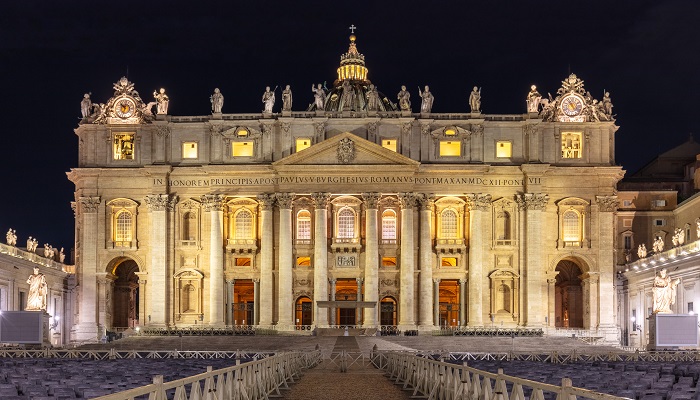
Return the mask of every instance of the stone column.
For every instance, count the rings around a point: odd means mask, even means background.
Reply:
[[[597,329],[599,318],[598,311],[599,309],[598,298],[604,294],[599,289],[599,275],[595,272],[589,272],[584,275],[582,283],[583,292],[582,301],[583,299],[584,319],[584,327],[591,329]]]
[[[289,193],[276,193],[276,199],[279,209],[279,255],[278,264],[279,268],[278,275],[279,282],[278,287],[278,320],[277,324],[283,328],[291,328],[294,324],[293,274],[293,253],[292,240],[293,236],[292,223],[292,205],[295,194]]]
[[[275,199],[273,195],[269,194],[258,195],[260,210],[261,241],[260,252],[260,262],[259,297],[256,302],[256,307],[259,312],[258,316],[259,320],[258,323],[262,326],[271,326],[273,323],[273,297],[274,293],[273,270],[274,263],[273,258],[273,220],[272,211]]]
[[[254,316],[253,321],[248,321],[248,325],[260,325],[260,279],[253,279],[254,287]]]
[[[363,278],[356,278],[357,289],[357,293],[356,300],[358,302],[362,301],[363,298],[362,291]],[[356,306],[356,318],[355,325],[357,325],[358,326],[362,324],[362,314],[363,308],[358,306],[357,308]]]
[[[546,194],[536,193],[526,193],[516,197],[520,209],[525,215],[521,220],[525,225],[525,237],[520,238],[524,247],[523,272],[520,278],[524,284],[522,288],[524,292],[524,303],[522,309],[524,313],[522,320],[524,326],[533,327],[543,326],[545,311],[542,304],[547,304],[542,292],[545,280],[545,270],[543,253],[542,232],[545,208],[549,198]]]
[[[138,320],[138,326],[144,326],[147,320],[145,307],[146,303],[147,295],[147,281],[148,275],[146,271],[135,272],[138,277],[138,301],[140,306],[136,317]]]
[[[614,255],[614,219],[618,204],[617,196],[596,196],[596,200],[598,207],[599,230],[598,237],[599,248],[598,255],[599,277],[599,301],[598,308],[599,324],[601,328],[610,328],[614,330],[615,326],[615,318],[614,313],[606,311],[615,309],[614,293],[614,281],[615,277],[614,268],[615,264]]]
[[[330,193],[311,193],[315,208],[314,215],[314,258],[313,262],[314,272],[314,301],[313,306],[314,324],[318,327],[328,327],[328,308],[318,308],[316,301],[328,301],[328,242],[327,238],[328,234],[328,223],[327,208],[330,197]]]
[[[466,287],[468,280],[466,279],[459,279],[460,287],[460,325],[466,325],[466,297],[467,291]]]
[[[210,272],[209,283],[209,325],[220,326],[224,324],[224,314],[223,310],[224,292],[223,244],[223,212],[224,196],[216,194],[214,195],[205,195],[201,197],[201,201],[204,206],[204,211],[210,214],[209,267]]]
[[[431,229],[431,222],[433,218],[434,208],[434,196],[423,194],[418,200],[421,208],[420,215],[419,257],[420,261],[419,290],[419,325],[425,327],[431,327],[436,325],[433,309],[433,290],[432,286],[433,272],[433,253]]]
[[[362,193],[366,211],[365,244],[365,269],[364,274],[365,290],[364,297],[366,301],[375,303],[375,308],[365,308],[364,325],[365,328],[373,328],[378,326],[378,315],[377,311],[379,307],[378,298],[378,291],[379,249],[379,242],[378,203],[381,197],[380,193]],[[359,300],[359,286],[358,288],[358,302]]]
[[[231,279],[226,281],[227,291],[227,296],[228,302],[227,300],[226,319],[226,325],[235,325],[233,317],[234,290],[235,280]]]
[[[414,271],[415,273],[414,256],[413,225],[413,209],[415,201],[415,193],[398,193],[401,209],[400,275],[400,297],[399,320],[399,330],[406,330],[415,329],[415,303],[414,298],[415,294]]]
[[[169,194],[147,195],[145,201],[151,216],[150,231],[150,263],[149,274],[150,278],[149,303],[149,314],[151,318],[148,326],[157,327],[164,327],[168,325],[169,296],[168,259],[167,217],[166,212],[172,210],[174,206],[175,198],[171,199]]]
[[[440,320],[439,317],[439,288],[441,280],[436,277],[433,281],[433,316],[434,326],[439,327]]]
[[[330,285],[331,294],[330,295],[330,299],[331,301],[335,301],[336,299],[335,295],[336,291],[336,279],[329,279]],[[330,311],[330,323],[332,326],[336,325],[336,308],[331,306]]]
[[[101,202],[100,197],[79,197],[78,219],[81,223],[80,251],[77,265],[79,288],[79,323],[76,329],[75,340],[82,341],[99,340],[97,297],[97,265],[98,261],[97,252],[98,225],[98,209]]]
[[[469,232],[469,258],[468,281],[469,297],[471,300],[468,305],[469,309],[467,325],[471,327],[476,327],[483,326],[483,303],[484,295],[483,288],[486,287],[484,280],[484,270],[486,261],[484,255],[485,251],[488,246],[488,238],[484,237],[485,227],[489,222],[485,216],[490,206],[491,195],[486,194],[470,194],[466,196],[469,209],[469,219],[470,223]]]

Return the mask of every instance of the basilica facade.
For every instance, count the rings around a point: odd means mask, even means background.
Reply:
[[[614,160],[616,126],[605,100],[593,100],[580,79],[572,74],[562,82],[556,98],[542,99],[533,87],[519,114],[482,114],[476,89],[470,98],[471,111],[434,114],[428,88],[420,93],[420,113],[413,112],[407,96],[396,104],[374,89],[353,35],[348,52],[342,55],[335,86],[328,91],[318,85],[314,103],[306,111],[292,111],[291,97],[282,93],[282,111],[274,112],[274,95],[265,94],[265,112],[255,114],[227,113],[219,89],[211,96],[212,114],[192,117],[169,116],[165,92],[155,93],[156,102],[145,103],[125,77],[114,84],[114,96],[102,105],[83,100],[83,121],[74,131],[79,138],[79,165],[67,174],[75,186],[77,303],[71,339],[88,341],[106,330],[141,327],[218,327],[240,325],[284,331],[339,326],[432,330],[448,327],[483,327],[582,328],[615,342],[618,338],[615,312],[614,267],[616,185],[624,173]]]

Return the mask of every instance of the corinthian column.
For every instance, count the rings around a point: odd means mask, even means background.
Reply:
[[[432,259],[432,248],[431,221],[433,217],[434,207],[434,199],[432,195],[422,195],[418,200],[421,206],[420,217],[419,256],[420,264],[419,287],[419,324],[422,326],[433,326],[437,324],[434,320],[433,305],[433,291],[432,282],[433,278]]]
[[[469,297],[470,299],[468,307],[469,312],[467,325],[471,327],[479,326],[483,326],[483,289],[485,286],[483,280],[483,273],[484,265],[486,261],[484,256],[487,245],[485,241],[486,232],[488,232],[487,225],[489,222],[485,216],[490,206],[491,195],[485,194],[471,194],[467,196],[467,202],[469,209],[469,219],[470,223],[469,232],[469,259],[468,282]]]
[[[79,298],[79,317],[80,322],[76,329],[76,337],[78,341],[99,339],[98,333],[97,312],[97,255],[98,209],[101,201],[99,197],[79,197],[77,219],[81,227],[80,242],[78,262]]]
[[[524,266],[521,278],[523,284],[525,304],[522,305],[523,315],[522,323],[526,326],[543,326],[546,313],[542,305],[547,304],[542,289],[545,283],[545,274],[542,239],[543,214],[549,197],[545,194],[526,193],[515,197],[520,209],[526,215],[521,220],[525,225],[525,236],[521,239],[524,244]]]
[[[261,262],[260,269],[259,290],[258,303],[255,307],[259,310],[258,323],[262,326],[270,326],[273,322],[273,224],[272,211],[275,199],[273,195],[269,194],[257,195],[260,207],[260,223],[262,232],[261,237],[260,256]]]
[[[313,307],[314,319],[314,324],[318,327],[327,327],[329,323],[328,320],[328,309],[317,307],[317,301],[328,301],[328,295],[327,236],[328,229],[327,224],[327,208],[330,197],[330,193],[312,193],[312,197],[315,209],[314,214],[314,258],[313,262],[314,272],[314,303]]]
[[[205,212],[210,213],[210,249],[209,266],[210,270],[209,289],[209,297],[210,307],[209,324],[219,326],[224,324],[224,280],[223,257],[223,207],[224,199],[222,195],[205,195],[201,197]]]
[[[413,225],[413,209],[415,201],[415,193],[399,193],[399,198],[401,209],[401,220],[400,273],[400,293],[399,330],[415,329],[415,302],[414,300],[415,292],[414,271],[415,273],[414,256]]]
[[[598,253],[599,279],[598,285],[599,297],[598,306],[599,326],[612,328],[615,326],[614,313],[607,310],[615,310],[615,304],[614,297],[615,291],[613,286],[614,278],[614,251],[613,247],[614,241],[614,215],[617,209],[618,203],[617,196],[596,196],[596,200],[598,207],[598,239],[599,249]]]
[[[279,223],[279,259],[278,264],[279,268],[278,275],[279,280],[278,293],[278,321],[277,325],[284,327],[290,327],[294,324],[293,320],[294,308],[293,294],[292,249],[292,205],[295,194],[289,193],[276,193],[276,199],[279,209],[280,216]]]
[[[167,216],[166,212],[173,209],[175,198],[171,199],[168,194],[157,194],[155,195],[148,195],[145,200],[151,215],[150,234],[150,265],[149,272],[150,290],[148,291],[149,297],[149,314],[151,317],[149,325],[155,327],[163,327],[168,325],[168,301],[169,297],[168,260]]]
[[[378,299],[378,286],[379,250],[378,227],[378,203],[381,197],[380,193],[363,193],[362,195],[365,206],[366,214],[365,240],[366,238],[365,251],[364,292],[366,301],[375,303],[375,308],[365,308],[365,316],[363,326],[367,328],[372,328],[377,327],[378,323],[377,317]],[[360,296],[358,291],[358,302]]]

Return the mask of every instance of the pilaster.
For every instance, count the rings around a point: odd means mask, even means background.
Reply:
[[[166,327],[168,323],[168,300],[170,296],[168,273],[168,222],[166,211],[172,210],[176,199],[167,194],[146,195],[145,202],[148,207],[151,219],[150,230],[150,258],[149,275],[150,286],[148,304],[150,319],[148,324],[152,327]]]
[[[434,300],[432,284],[433,274],[433,268],[432,264],[433,260],[432,246],[431,223],[434,211],[434,196],[431,194],[423,194],[418,200],[421,208],[420,215],[419,252],[420,265],[419,284],[419,322],[420,326],[428,327],[437,325],[437,320],[434,319],[433,304]]]
[[[364,327],[371,328],[378,326],[377,310],[379,308],[378,297],[379,243],[378,232],[378,203],[381,197],[380,193],[363,193],[362,196],[364,201],[366,213],[365,241],[365,269],[364,273],[365,295],[365,301],[369,301],[377,303],[376,308],[369,308],[365,309]],[[359,300],[359,292],[358,293],[358,302]]]
[[[400,274],[400,297],[399,320],[399,330],[406,330],[415,329],[415,303],[414,299],[415,291],[414,274],[415,270],[414,255],[413,224],[413,209],[416,197],[415,193],[398,193],[401,209],[401,219]]]
[[[491,196],[488,194],[468,194],[466,198],[469,211],[469,219],[470,223],[469,232],[469,256],[468,285],[469,297],[475,300],[469,302],[468,308],[469,308],[467,325],[471,327],[478,327],[483,326],[483,315],[484,281],[485,249],[487,246],[483,232],[487,231],[485,224],[489,223],[488,219],[483,215],[488,212],[491,202]]]
[[[293,267],[292,242],[292,205],[294,198],[294,194],[290,193],[277,193],[275,197],[279,208],[279,255],[278,263],[279,269],[278,276],[279,280],[278,293],[278,320],[277,324],[284,329],[293,327],[294,323],[293,276],[292,265]]]
[[[328,234],[328,213],[327,208],[330,198],[330,193],[312,193],[312,198],[315,206],[314,217],[314,259],[313,263],[314,271],[314,303],[313,307],[314,323],[317,327],[328,327],[328,314],[329,310],[317,306],[317,301],[326,301],[328,298],[328,264],[327,260],[328,256],[328,242],[327,238]]]
[[[260,224],[262,232],[261,236],[260,257],[261,261],[260,270],[259,297],[255,307],[259,310],[259,325],[264,326],[271,326],[273,323],[273,290],[274,286],[273,277],[273,220],[272,211],[275,199],[274,195],[270,194],[263,194],[257,196],[260,207]]]
[[[607,310],[615,310],[614,289],[614,281],[615,277],[614,268],[615,263],[614,254],[614,248],[615,224],[614,219],[618,204],[617,196],[596,196],[596,202],[598,206],[598,218],[599,224],[598,231],[599,245],[598,258],[599,280],[599,302],[598,307],[599,323],[601,327],[610,327],[615,326],[615,314]]]
[[[101,203],[100,197],[94,197],[79,197],[78,202],[78,219],[82,220],[80,244],[82,250],[78,262],[78,271],[80,300],[79,307],[79,323],[75,330],[75,341],[99,341],[97,297],[97,247],[98,209]]]
[[[210,253],[209,302],[210,309],[209,322],[211,325],[218,326],[224,325],[224,314],[223,310],[224,294],[223,241],[223,212],[224,196],[216,194],[202,196],[201,201],[204,207],[204,211],[210,214]]]
[[[544,224],[544,212],[549,198],[546,194],[538,193],[526,193],[516,197],[519,208],[525,215],[521,220],[525,225],[523,272],[521,276],[524,292],[523,317],[522,322],[524,326],[533,327],[543,326],[546,310],[543,309],[543,304],[547,304],[543,294],[545,275],[542,236],[542,228]]]

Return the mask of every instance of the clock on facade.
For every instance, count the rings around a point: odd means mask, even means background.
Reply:
[[[136,108],[134,101],[127,97],[125,97],[116,101],[114,107],[114,112],[116,116],[120,118],[125,119],[129,118],[133,116]]]
[[[561,109],[562,113],[570,117],[579,116],[583,110],[584,103],[582,98],[574,94],[570,94],[562,99],[561,104]]]

